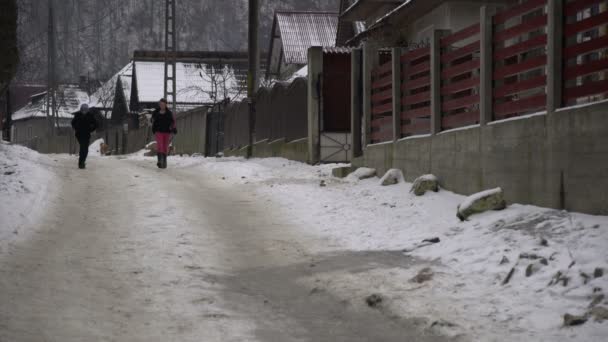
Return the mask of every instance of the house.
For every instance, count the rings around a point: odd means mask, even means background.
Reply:
[[[246,87],[248,68],[248,52],[196,51],[179,51],[176,57],[176,107],[176,112],[183,112],[195,108],[203,106],[211,107],[226,100],[231,101],[242,99],[246,96]],[[136,50],[133,55],[134,59],[91,95],[91,101],[90,106],[103,112],[111,125],[121,125],[128,121],[129,127],[134,128],[139,126],[139,114],[156,108],[160,99],[164,97],[165,52],[161,51],[150,51]],[[261,58],[261,69],[265,71],[265,60]]]
[[[90,100],[89,107],[96,109],[101,113],[104,118],[110,119],[114,111],[119,111],[123,113],[128,113],[129,111],[131,84],[133,63],[130,62],[100,87],[90,95]],[[119,102],[115,101],[119,98]]]
[[[338,22],[336,42],[336,46],[349,46],[348,42],[352,40],[356,36],[365,30],[365,21],[349,21],[345,20],[341,15]],[[357,0],[340,0],[339,11],[341,14],[345,13],[347,9],[351,7]]]
[[[514,1],[509,0],[470,0],[466,1],[456,0],[357,0],[340,14],[340,22],[345,23],[351,23],[364,22],[366,29],[345,40],[344,45],[358,46],[362,41],[371,41],[378,45],[383,47],[402,46],[412,48],[428,45],[432,30],[443,30],[455,32],[478,22],[480,8],[485,5],[490,12],[504,7]]]
[[[17,84],[10,85],[6,92],[0,95],[0,128],[2,129],[1,138],[5,140],[10,140],[10,115],[14,110],[22,107],[28,104],[30,97],[34,94],[42,92],[46,89],[45,85],[40,84],[20,83],[15,83]]]
[[[47,135],[49,128],[49,123],[46,112],[47,104],[47,91],[30,96],[29,103],[12,114],[11,141],[15,143],[26,144],[33,139]],[[57,110],[56,127],[59,132],[69,132],[74,112],[78,111],[81,104],[88,104],[90,100],[87,92],[74,85],[60,85],[57,89],[56,94]]]
[[[271,38],[268,54],[268,66],[265,77],[267,81],[272,79],[287,80],[293,73],[301,69],[307,64],[307,51],[311,46],[336,47],[336,36],[338,28],[338,13],[334,12],[285,12],[279,11],[275,13],[272,27]]]

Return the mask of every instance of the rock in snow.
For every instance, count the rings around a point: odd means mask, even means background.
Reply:
[[[417,178],[412,185],[410,192],[414,193],[416,196],[420,196],[424,195],[428,191],[432,191],[436,192],[439,190],[439,186],[437,177],[431,174],[427,174]]]
[[[347,177],[348,175],[354,171],[355,171],[356,168],[352,166],[344,166],[346,167],[341,167],[333,168],[332,170],[332,174],[334,177],[343,178]]]
[[[381,179],[380,182],[381,185],[384,186],[397,184],[401,182],[404,182],[404,177],[402,171],[398,169],[389,169]]]
[[[369,178],[376,176],[376,169],[371,168],[361,167],[356,170],[349,175],[348,175],[347,179],[352,180],[361,180]]]
[[[505,203],[503,192],[501,188],[495,188],[474,194],[466,198],[457,208],[457,217],[462,221],[466,220],[471,215],[491,210],[501,210],[506,208],[506,201]]]
[[[583,324],[587,321],[587,317],[585,316],[580,316],[568,314],[565,314],[563,318],[564,322],[564,326],[574,326]]]

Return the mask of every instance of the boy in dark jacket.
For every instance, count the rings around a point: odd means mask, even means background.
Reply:
[[[75,113],[74,117],[71,123],[72,126],[75,131],[75,135],[78,141],[80,146],[79,161],[78,165],[80,169],[84,169],[87,166],[85,165],[89,147],[91,135],[97,128],[97,123],[92,113],[90,113],[89,108],[87,104],[82,104],[79,111]]]
[[[154,111],[152,115],[152,132],[154,133],[157,144],[157,157],[158,159],[157,166],[163,169],[167,167],[167,157],[169,150],[170,138],[171,134],[177,134],[177,131],[175,127],[175,120],[171,111],[167,107],[167,102],[164,98],[159,101],[159,108]]]

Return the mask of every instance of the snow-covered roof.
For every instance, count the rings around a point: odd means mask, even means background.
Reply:
[[[178,62],[176,65],[176,76],[177,102],[184,104],[208,104],[214,102],[212,96],[216,87],[220,90],[218,93],[218,101],[222,100],[226,97],[233,99],[240,97],[243,92],[233,69],[226,66],[221,69],[213,68],[207,65],[196,63],[184,63]],[[135,61],[135,74],[137,85],[137,95],[140,103],[151,102],[156,102],[164,96],[164,62]],[[226,88],[226,93],[220,91]]]
[[[81,104],[88,104],[90,100],[89,96],[87,92],[74,85],[60,85],[57,90],[55,95],[58,106],[58,118],[71,118],[73,113],[79,110]],[[34,96],[35,100],[30,102],[26,105],[12,114],[12,120],[14,121],[37,117],[46,117],[46,105],[47,93],[42,96]]]
[[[129,63],[105,83],[97,90],[90,96],[91,100],[89,105],[92,109],[94,107],[99,108],[112,109],[114,101],[115,95],[116,84],[119,77],[121,77],[121,82],[123,82],[123,86],[125,85],[125,79],[131,77],[132,73],[132,63]],[[129,95],[130,96],[126,97],[127,101],[130,99],[131,85],[130,80],[127,87],[122,87],[126,94],[127,90]]]

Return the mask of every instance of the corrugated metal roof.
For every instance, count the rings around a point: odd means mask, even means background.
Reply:
[[[312,46],[335,46],[338,21],[338,13],[309,12],[277,12],[276,16],[282,42],[285,61],[288,64],[307,64],[307,49]]]

